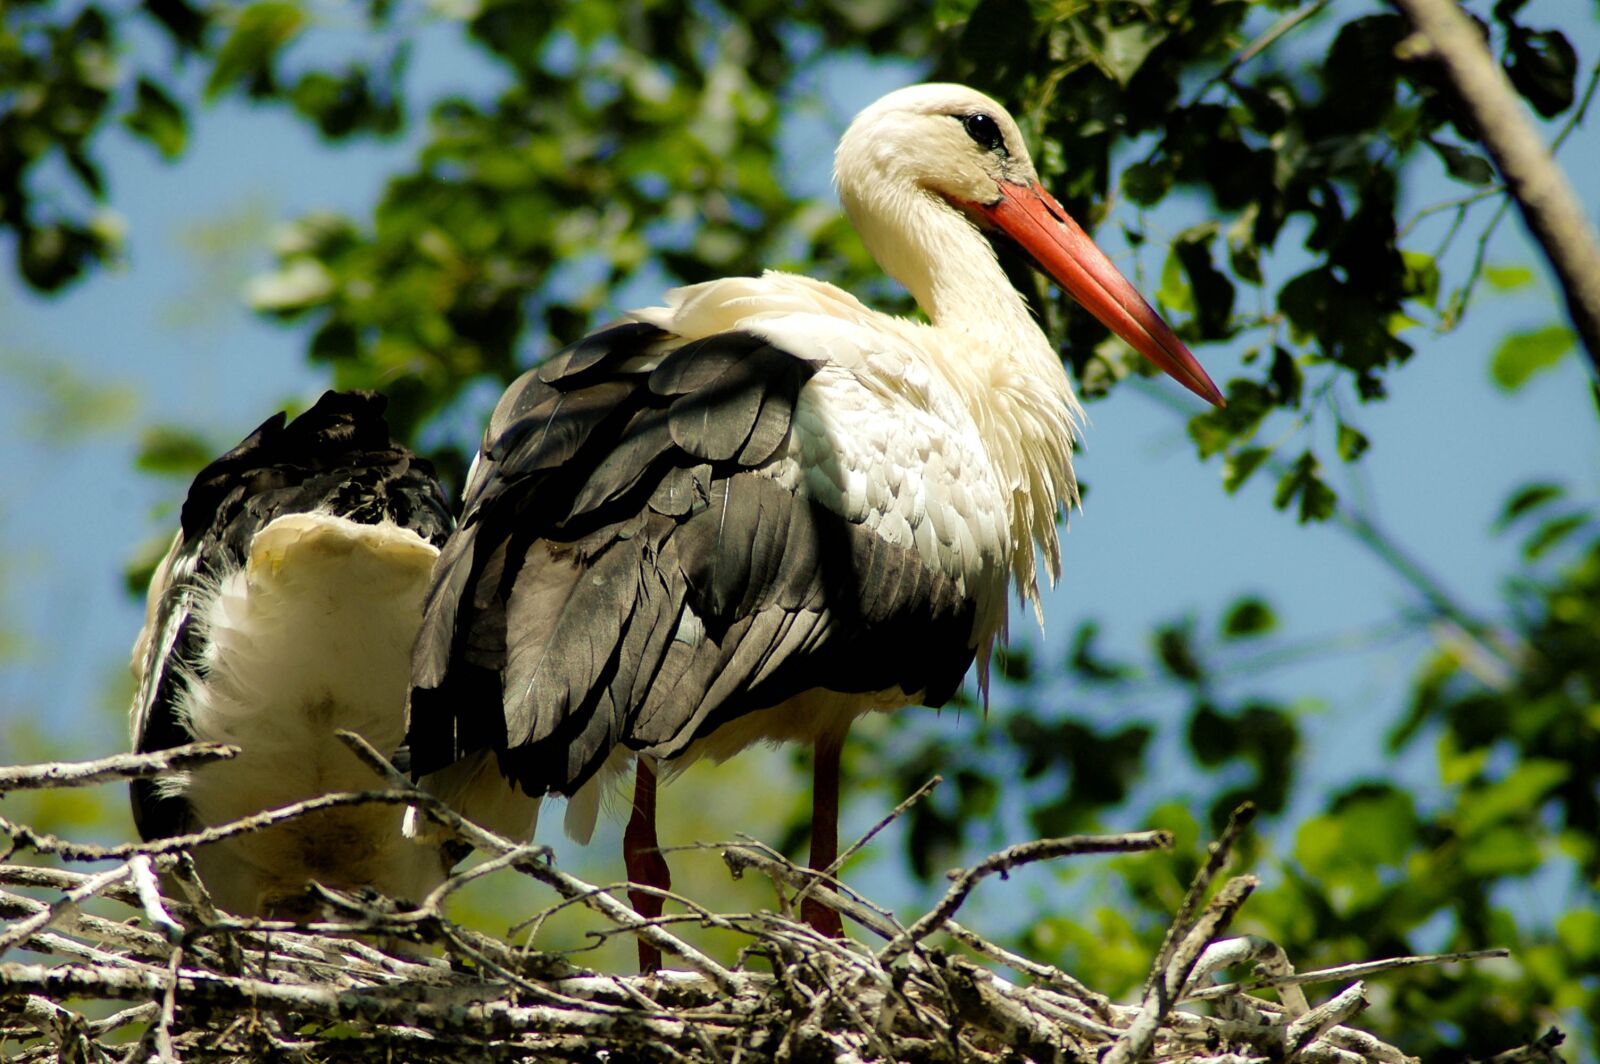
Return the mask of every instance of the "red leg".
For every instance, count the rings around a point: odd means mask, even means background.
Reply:
[[[840,768],[840,758],[844,737],[842,732],[837,735],[820,735],[815,744],[812,828],[811,868],[825,872],[837,858]],[[844,938],[842,920],[839,914],[808,897],[802,903],[802,918],[820,934],[834,938]]]
[[[636,760],[636,783],[632,813],[624,835],[625,866],[630,883],[667,890],[671,884],[669,867],[659,849],[655,823],[656,805],[656,775],[652,765],[643,755]],[[642,917],[651,919],[662,915],[663,901],[660,895],[647,891],[629,890],[629,898],[636,912]],[[641,940],[638,944],[639,966],[642,973],[656,972],[661,966],[661,954],[659,949]]]

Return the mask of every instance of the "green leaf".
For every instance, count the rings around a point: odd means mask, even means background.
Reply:
[[[1436,307],[1441,273],[1433,256],[1424,253],[1403,250],[1401,254],[1405,269],[1403,291],[1408,298],[1415,299],[1429,307]]]
[[[1563,486],[1549,482],[1536,482],[1524,486],[1515,492],[1508,500],[1496,522],[1496,528],[1502,530],[1510,525],[1523,515],[1565,496],[1566,492]]]
[[[1182,260],[1178,253],[1177,244],[1170,250],[1163,266],[1160,286],[1156,294],[1157,298],[1169,312],[1176,314],[1187,313],[1195,309],[1190,287],[1185,275]]]
[[[1260,214],[1258,206],[1251,204],[1227,230],[1230,266],[1239,279],[1249,284],[1260,286],[1264,280],[1260,266],[1260,247],[1256,239],[1255,226]]]
[[[1600,913],[1592,910],[1576,910],[1561,916],[1555,923],[1557,935],[1564,948],[1579,962],[1593,966],[1595,961],[1600,960]]]
[[[1495,290],[1505,292],[1512,291],[1525,287],[1534,281],[1534,271],[1529,267],[1521,265],[1491,265],[1484,268],[1482,275],[1486,283]]]
[[[1174,179],[1173,167],[1169,161],[1164,158],[1153,161],[1136,163],[1122,173],[1121,184],[1124,192],[1131,201],[1141,206],[1153,206],[1166,196],[1172,187]]]
[[[1209,247],[1216,234],[1216,225],[1209,224],[1195,227],[1178,235],[1173,249],[1189,279],[1189,290],[1192,295],[1197,324],[1203,337],[1215,339],[1227,337],[1236,291],[1234,285],[1213,263]]]
[[[1441,159],[1451,177],[1475,186],[1487,186],[1495,181],[1495,173],[1488,160],[1465,149],[1434,138],[1428,138],[1427,143]]]
[[[1225,458],[1223,469],[1223,486],[1229,494],[1235,494],[1272,452],[1269,448],[1255,447],[1246,447],[1232,453]]]
[[[936,25],[942,30],[946,30],[966,22],[978,5],[978,0],[936,0],[934,7],[934,17]]]
[[[1589,523],[1588,514],[1576,513],[1553,518],[1541,524],[1525,542],[1522,549],[1523,557],[1530,562],[1535,561]]]
[[[1299,499],[1298,518],[1301,523],[1325,520],[1333,515],[1338,495],[1320,478],[1320,465],[1308,449],[1280,479],[1274,498],[1274,504],[1279,510],[1286,509],[1294,500]]]
[[[1533,819],[1548,792],[1571,776],[1572,766],[1559,761],[1545,758],[1530,758],[1516,767],[1503,779],[1462,796],[1456,829],[1462,836],[1472,836],[1509,821],[1522,831],[1526,821]]]
[[[1220,409],[1212,409],[1190,418],[1188,430],[1203,459],[1225,450],[1231,445],[1249,438],[1273,407],[1272,399],[1265,388],[1250,379],[1236,378],[1228,382],[1226,389],[1228,405]]]
[[[191,476],[210,461],[215,453],[213,447],[198,434],[190,430],[170,425],[157,425],[145,429],[141,437],[135,464],[139,470],[157,475]]]
[[[1568,326],[1553,324],[1539,329],[1513,334],[1503,339],[1491,358],[1491,374],[1496,384],[1505,392],[1513,392],[1521,388],[1532,376],[1557,364],[1576,344],[1576,336]]]
[[[1490,829],[1462,845],[1461,862],[1463,870],[1472,876],[1490,879],[1526,875],[1539,867],[1541,861],[1539,848],[1535,837],[1524,828],[1507,825],[1502,825]]]
[[[1519,93],[1545,118],[1553,117],[1571,106],[1575,98],[1575,79],[1578,67],[1577,53],[1562,32],[1554,30],[1536,32],[1513,32],[1509,39],[1510,56],[1505,65],[1506,72]]]
[[[272,68],[279,52],[305,28],[306,16],[300,5],[290,0],[261,0],[251,4],[237,15],[231,33],[220,48],[205,90],[206,99],[213,99],[243,82],[251,90],[269,88]]]
[[[144,76],[137,83],[134,109],[123,118],[123,122],[131,132],[150,143],[169,161],[181,154],[186,144],[188,130],[185,113],[160,87]]]
[[[1171,35],[1165,24],[1141,21],[1136,21],[1110,30],[1104,34],[1102,45],[1095,57],[1099,67],[1117,81],[1121,86],[1126,87],[1154,49]]]
[[[1375,865],[1398,866],[1415,844],[1418,826],[1412,798],[1404,791],[1380,785],[1364,785],[1336,800],[1332,811],[1306,821],[1295,834],[1294,854],[1309,873],[1330,886],[1359,890],[1369,896],[1377,884],[1370,877]]]
[[[1223,622],[1222,633],[1226,639],[1241,639],[1257,637],[1266,634],[1276,627],[1277,619],[1269,604],[1257,597],[1252,596],[1238,599],[1230,609]]]
[[[1273,400],[1278,405],[1288,407],[1297,407],[1300,403],[1303,387],[1303,377],[1299,365],[1287,349],[1275,345],[1272,364],[1269,370],[1269,378]]]
[[[1088,682],[1113,683],[1127,680],[1136,676],[1136,670],[1130,666],[1102,656],[1094,646],[1099,634],[1099,627],[1094,621],[1086,621],[1080,625],[1074,637],[1069,654],[1068,664],[1075,676]]]
[[[1367,451],[1369,444],[1368,438],[1358,430],[1340,421],[1337,426],[1337,439],[1336,444],[1337,452],[1341,460],[1348,463],[1356,460]]]
[[[1191,628],[1186,624],[1165,626],[1156,632],[1156,651],[1162,666],[1175,678],[1192,683],[1197,682],[1203,677],[1203,670],[1193,648]]]
[[[1022,684],[1028,683],[1033,673],[1031,655],[1026,647],[996,646],[994,654],[995,668],[1003,678],[1011,682]]]

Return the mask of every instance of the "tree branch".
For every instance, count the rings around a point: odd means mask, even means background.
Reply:
[[[1571,317],[1596,371],[1600,373],[1600,244],[1567,179],[1541,141],[1514,90],[1485,45],[1476,26],[1454,0],[1396,0],[1418,33],[1422,52],[1441,61],[1482,135],[1483,141],[1535,239],[1540,243],[1557,275]]]
[[[15,767],[0,767],[0,794],[15,790],[82,786],[115,780],[149,777],[213,762],[232,759],[238,755],[240,748],[219,743],[199,742],[150,753],[136,754],[119,754],[84,762],[54,762],[38,765]]]

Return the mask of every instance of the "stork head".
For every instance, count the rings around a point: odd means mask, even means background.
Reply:
[[[954,84],[923,84],[892,92],[858,114],[842,138],[835,157],[835,179],[842,203],[853,224],[886,269],[904,280],[897,259],[906,253],[905,228],[927,214],[926,203],[958,215],[976,230],[999,231],[1019,245],[1038,266],[1100,321],[1166,373],[1209,402],[1222,406],[1222,395],[1179,338],[1040,183],[1016,122],[997,102],[976,90]]]

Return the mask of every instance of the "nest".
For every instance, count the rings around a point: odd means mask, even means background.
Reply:
[[[1215,843],[1154,959],[1140,1001],[1119,1004],[1057,968],[1016,955],[959,924],[954,917],[980,880],[1033,862],[1090,853],[1138,852],[1172,845],[1164,831],[1045,839],[1011,847],[955,873],[941,902],[909,924],[825,876],[748,839],[718,847],[731,874],[768,876],[778,892],[778,911],[719,913],[672,894],[683,913],[646,921],[614,896],[629,885],[596,886],[556,868],[547,849],[494,836],[413,787],[357,736],[340,735],[374,769],[385,789],[325,796],[176,839],[108,848],[73,843],[0,818],[12,846],[0,869],[0,957],[17,948],[46,954],[50,964],[0,959],[0,1039],[17,1061],[342,1060],[458,1061],[495,1059],[751,1061],[1077,1061],[1125,1064],[1146,1060],[1242,1064],[1247,1061],[1402,1062],[1411,1057],[1349,1024],[1369,1004],[1364,979],[1396,968],[1501,955],[1503,951],[1399,958],[1296,974],[1282,950],[1257,936],[1226,937],[1227,928],[1257,883],[1251,875],[1216,881],[1251,811],[1243,807]],[[325,919],[310,923],[236,918],[213,907],[187,853],[194,847],[334,806],[362,802],[408,803],[487,855],[415,905],[321,890]],[[446,915],[447,899],[468,882],[496,875],[530,877],[664,953],[673,970],[624,976],[584,970],[562,957],[521,948],[461,926]],[[234,754],[230,748],[199,744],[161,753],[0,770],[0,791],[152,775]],[[684,922],[735,932],[745,942],[734,964],[722,964],[673,933]],[[811,897],[848,918],[863,941],[829,939],[791,917]],[[112,868],[88,874],[15,859],[28,851],[62,862],[112,861]],[[1554,1060],[1555,1034],[1497,1060]],[[85,912],[91,898],[127,911],[120,919]],[[1331,983],[1337,992],[1313,1007],[1303,987]],[[1253,975],[1218,984],[1218,972],[1253,962]],[[854,851],[922,794],[924,787],[857,844]],[[962,948],[931,946],[936,933]]]

